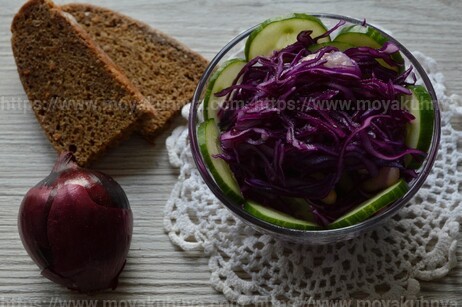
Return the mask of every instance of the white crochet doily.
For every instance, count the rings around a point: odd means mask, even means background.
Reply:
[[[256,231],[239,220],[215,198],[203,181],[193,161],[189,145],[187,127],[178,127],[166,141],[171,166],[180,169],[178,181],[174,187],[165,209],[164,226],[171,241],[185,251],[199,250],[208,258],[211,274],[210,285],[233,302],[247,304],[263,302],[301,304],[317,299],[339,299],[359,297],[394,299],[416,297],[420,288],[418,280],[429,280],[442,277],[456,265],[456,249],[459,226],[462,221],[462,210],[460,185],[462,157],[460,150],[462,133],[451,126],[453,117],[462,115],[462,109],[459,96],[445,96],[444,77],[438,70],[434,60],[418,52],[413,53],[429,74],[441,103],[442,111],[442,130],[440,150],[432,172],[424,185],[410,203],[384,225],[353,240],[330,245],[312,246],[287,243]],[[189,111],[185,107],[183,117]]]

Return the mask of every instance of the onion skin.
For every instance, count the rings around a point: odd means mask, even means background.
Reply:
[[[23,200],[19,211],[18,226],[21,239],[27,252],[41,270],[42,275],[56,283],[81,292],[92,292],[117,287],[118,277],[125,264],[132,236],[133,217],[127,197],[121,187],[109,176],[99,172],[81,168],[76,164],[72,153],[63,153],[59,157],[50,175],[28,191]]]

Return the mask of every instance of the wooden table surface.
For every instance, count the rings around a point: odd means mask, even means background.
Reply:
[[[101,300],[114,298],[119,306],[150,306],[154,301],[178,305],[181,301],[196,305],[208,303],[223,304],[227,300],[210,287],[207,259],[198,255],[184,253],[171,244],[163,229],[163,209],[178,173],[169,166],[164,141],[175,125],[183,123],[180,118],[159,137],[156,146],[149,145],[135,135],[93,166],[111,175],[125,188],[133,209],[135,221],[133,240],[127,265],[122,275],[118,289],[89,297],[71,292],[43,278],[24,250],[17,232],[17,214],[19,205],[26,191],[49,173],[55,158],[55,153],[46,139],[29,108],[24,92],[19,80],[11,50],[9,29],[13,16],[24,1],[2,0],[0,7],[0,250],[0,306],[58,306],[67,299]],[[210,59],[227,42],[242,30],[266,18],[290,12],[327,12],[367,19],[388,29],[411,50],[419,50],[436,59],[445,75],[448,93],[462,93],[462,65],[460,47],[462,35],[462,0],[428,0],[410,1],[388,0],[336,1],[314,0],[308,1],[230,0],[101,0],[93,3],[114,9],[141,20],[175,37]],[[424,298],[454,300],[462,304],[462,262],[443,279],[422,283],[421,292]],[[462,260],[462,244],[459,244],[458,259]]]

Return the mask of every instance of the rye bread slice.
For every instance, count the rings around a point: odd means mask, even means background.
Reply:
[[[92,41],[90,37],[76,22],[70,14],[64,12],[49,0],[30,0],[20,10],[14,18],[11,28],[12,34],[12,47],[20,78],[31,103],[36,116],[52,145],[60,152],[69,150],[73,151],[79,164],[86,165],[130,133],[142,117],[147,116],[152,117],[153,110],[139,91],[119,70],[109,57]]]
[[[87,4],[69,4],[62,6],[63,10],[73,15],[77,21],[90,35],[93,39],[119,67],[148,100],[157,111],[155,115],[141,123],[139,131],[148,141],[153,142],[154,138],[170,119],[179,112],[180,108],[191,100],[197,84],[208,63],[204,58],[179,42],[168,36],[140,22],[111,10]]]

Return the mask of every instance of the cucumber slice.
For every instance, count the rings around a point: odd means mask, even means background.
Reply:
[[[346,227],[356,224],[365,220],[383,208],[402,197],[408,190],[409,188],[406,182],[402,178],[399,182],[381,192],[372,198],[366,201],[361,204],[355,209],[349,212],[336,220],[327,226],[331,229]]]
[[[228,87],[231,86],[236,77],[245,65],[247,62],[242,59],[231,59],[223,64],[212,76],[210,80],[205,94],[204,101],[204,107],[203,109],[204,119],[215,119],[218,123],[217,118],[217,113],[218,109],[224,101],[224,97],[216,97],[214,94],[219,92]]]
[[[305,199],[301,198],[289,197],[283,197],[283,199],[295,218],[310,222],[315,223],[315,220],[311,210],[312,210],[308,203]]]
[[[405,144],[409,147],[417,149],[422,151],[427,152],[431,144],[434,124],[434,113],[432,99],[425,87],[419,85],[417,86],[408,86],[407,88],[412,92],[412,96],[405,96],[404,105],[415,118],[408,126]],[[409,156],[405,160],[407,167],[415,169],[419,168],[422,163]]]
[[[198,142],[201,153],[207,166],[215,181],[225,195],[234,201],[240,203],[244,202],[240,189],[228,164],[221,159],[212,157],[222,152],[219,142],[219,131],[214,119],[210,119],[199,125],[197,133]]]
[[[320,226],[314,223],[295,218],[287,214],[271,208],[263,206],[251,201],[249,201],[244,204],[244,210],[257,218],[275,225],[287,228],[303,230],[316,230],[321,228]]]
[[[333,41],[347,43],[357,47],[363,47],[380,48],[388,39],[384,37],[381,33],[372,28],[365,26],[357,25],[345,26],[347,27],[342,28]]]
[[[375,29],[365,26],[357,25],[353,25],[342,28],[336,37],[335,36],[334,42],[340,42],[350,44],[356,47],[368,47],[376,49],[380,48],[389,40]],[[399,68],[393,67],[389,65],[381,59],[378,60],[378,62],[383,66],[398,72],[404,71],[404,65]],[[399,63],[404,64],[404,61],[404,60],[399,52],[392,55],[392,59]]]
[[[271,55],[273,51],[281,49],[295,42],[298,35],[301,31],[312,30],[312,37],[318,36],[326,32],[327,29],[323,23],[316,17],[305,14],[299,14],[297,13],[284,17],[269,19],[260,24],[250,35],[246,42],[245,49],[245,55],[247,60],[251,59],[257,56],[267,56]],[[327,37],[319,40],[320,43],[330,41],[330,37]]]
[[[337,48],[340,51],[344,51],[355,46],[352,45],[347,43],[336,41],[332,41],[330,42],[326,42],[318,44],[312,45],[307,49],[314,53],[318,51],[320,49],[324,47],[329,46]]]

